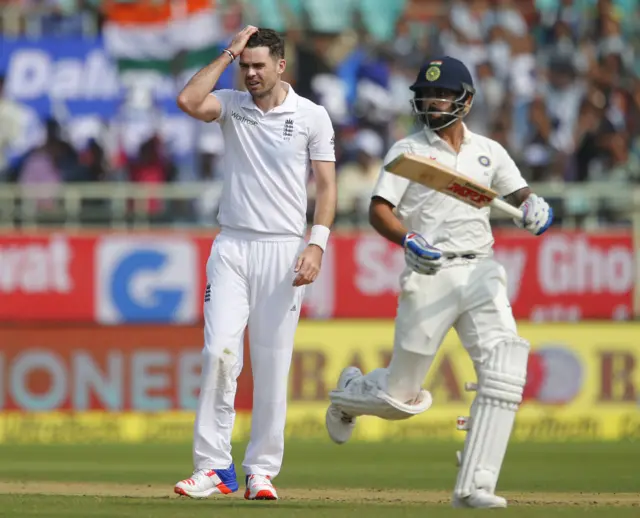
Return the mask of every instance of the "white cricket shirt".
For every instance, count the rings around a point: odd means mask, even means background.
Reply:
[[[256,105],[248,92],[232,90],[220,90],[212,92],[222,105],[222,114],[216,121],[220,124],[224,138],[225,148],[220,164],[223,174],[223,187],[218,216],[218,220],[222,228],[285,236],[304,236],[306,228],[307,198],[306,188],[311,168],[311,160],[335,161],[334,144],[334,131],[328,114],[325,108],[297,95],[289,84],[288,94],[282,104],[265,113]]]
[[[477,209],[446,195],[386,171],[383,166],[372,194],[385,199],[397,207],[398,216],[409,230],[419,233],[432,245],[446,252],[464,253],[491,254],[494,241],[489,220],[490,208]],[[464,125],[464,138],[459,155],[433,131],[426,128],[408,136],[394,144],[385,156],[384,165],[402,153],[410,153],[431,158],[471,178],[485,186],[493,188],[503,197],[527,186],[518,168],[505,149],[496,141],[471,132]]]

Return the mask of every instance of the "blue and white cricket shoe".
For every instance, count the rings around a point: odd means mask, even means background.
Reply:
[[[191,477],[177,483],[174,488],[174,493],[194,498],[206,498],[214,494],[229,494],[238,491],[239,487],[237,480],[234,463],[227,469],[200,469],[195,471]]]

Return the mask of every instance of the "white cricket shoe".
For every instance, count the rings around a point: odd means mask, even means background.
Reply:
[[[246,475],[246,490],[244,496],[245,499],[250,500],[278,500],[278,495],[271,481],[271,476],[257,475]]]
[[[455,508],[507,508],[507,502],[505,498],[493,494],[483,489],[477,489],[469,496],[461,498],[454,495],[452,502],[452,506]]]
[[[177,494],[194,498],[206,498],[213,494],[228,494],[237,491],[239,487],[236,476],[234,465],[232,464],[230,468],[222,470],[204,469],[196,470],[190,478],[181,481],[176,484],[173,491]]]
[[[336,444],[343,444],[349,440],[354,430],[356,422],[356,418],[348,415],[332,404],[330,404],[326,413],[325,424],[330,437]],[[350,366],[343,369],[339,377],[337,387],[338,390],[344,390],[349,382],[357,377],[362,376],[362,372],[359,368]]]

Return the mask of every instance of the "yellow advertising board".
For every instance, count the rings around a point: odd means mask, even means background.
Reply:
[[[513,439],[519,441],[609,440],[640,438],[640,323],[605,323],[541,324],[519,324],[520,334],[532,343],[532,350],[525,399],[518,414]],[[391,321],[303,321],[298,330],[290,377],[288,415],[286,434],[288,438],[319,438],[328,440],[324,427],[324,416],[328,403],[328,392],[334,387],[341,369],[348,365],[357,365],[365,372],[387,365],[391,356],[394,330]],[[42,412],[0,412],[0,442],[77,443],[88,442],[183,442],[191,440],[194,416],[193,411],[172,411],[111,413],[102,411]],[[423,414],[404,421],[386,421],[372,417],[359,418],[353,440],[384,441],[414,439],[463,439],[465,434],[456,429],[457,416],[467,416],[474,393],[464,392],[464,383],[475,381],[474,368],[455,333],[451,332],[447,337],[425,382],[425,387],[433,393],[433,407]],[[238,413],[234,435],[237,440],[248,439],[250,427],[250,412]]]
[[[531,342],[532,348],[525,399],[518,414],[514,434],[514,440],[611,440],[640,437],[640,325],[633,323],[612,323],[519,324],[520,335]],[[297,381],[294,373],[289,411],[289,431],[291,435],[323,432],[322,414],[326,406],[326,393],[334,386],[342,366],[357,364],[365,372],[387,365],[393,344],[393,324],[386,322],[343,322],[321,323],[302,325],[297,336],[296,352],[298,365]],[[433,406],[425,413],[405,421],[395,422],[368,417],[360,419],[354,437],[365,440],[402,440],[408,438],[463,438],[463,433],[456,430],[457,416],[467,416],[474,393],[464,392],[464,383],[476,381],[473,365],[453,330],[447,337],[425,382],[425,387],[433,393]]]

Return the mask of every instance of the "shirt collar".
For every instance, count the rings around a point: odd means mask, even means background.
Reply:
[[[290,84],[285,82],[282,82],[285,86],[287,90],[287,94],[283,103],[269,111],[268,113],[291,113],[297,111],[298,101],[298,97],[299,97]],[[242,103],[243,108],[260,110],[253,100],[252,96],[248,93],[245,97]]]
[[[434,145],[437,142],[441,142],[442,140],[440,136],[434,131],[424,126],[424,133],[427,140],[430,145]],[[471,133],[468,129],[466,125],[462,122],[463,132],[463,143],[468,144],[471,138]]]

